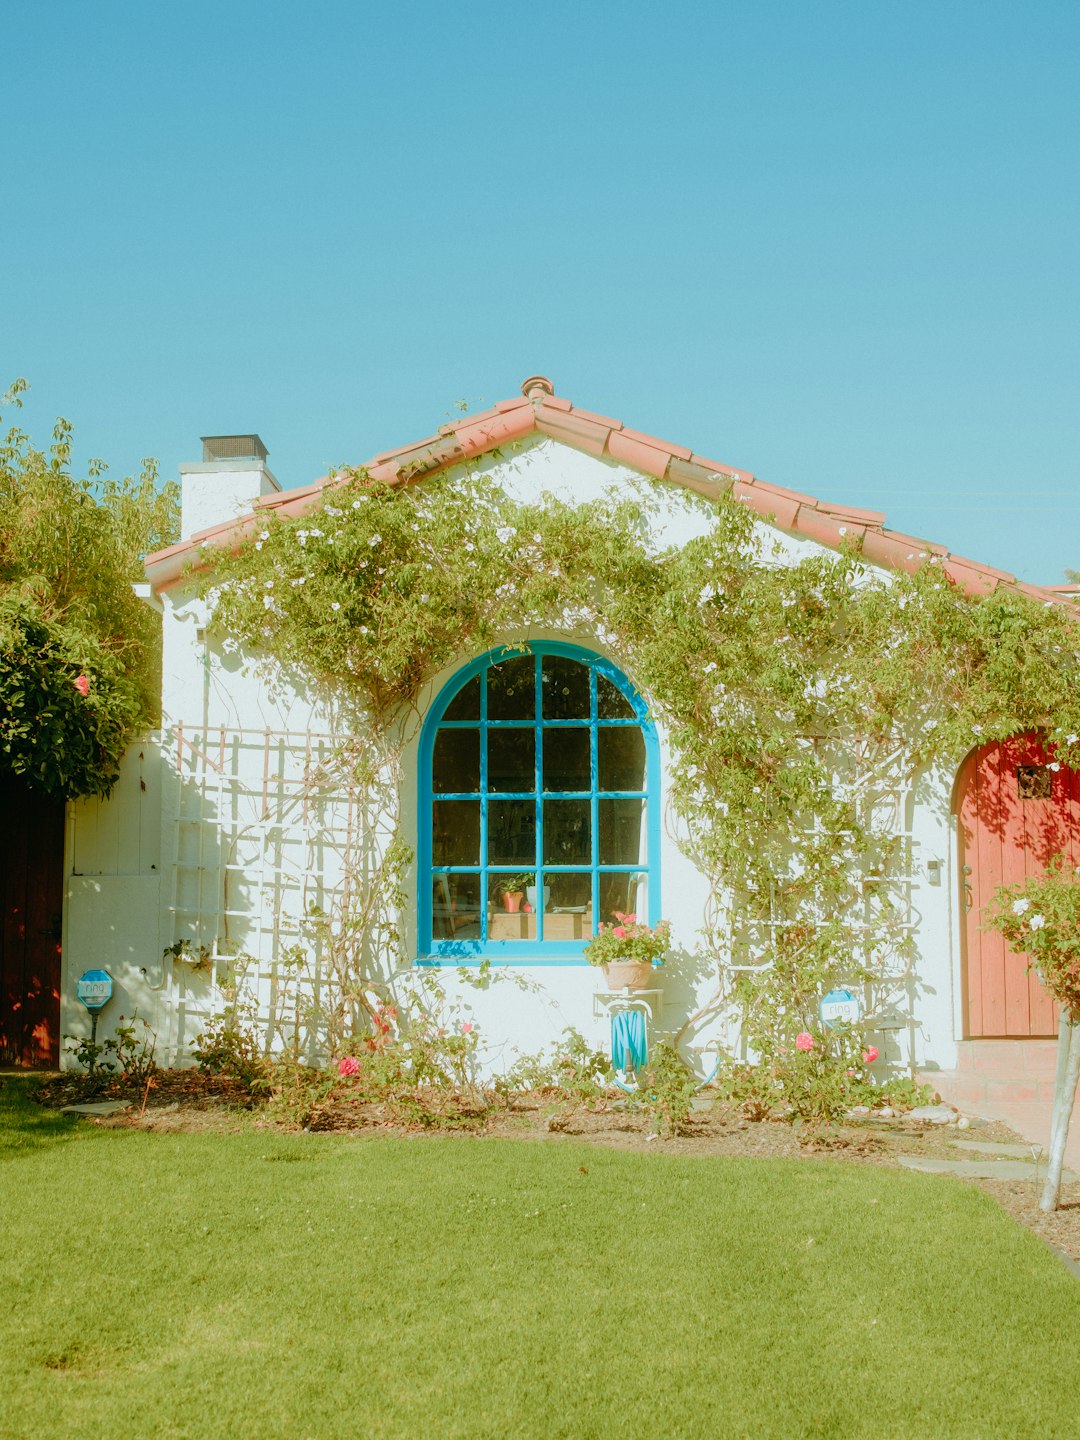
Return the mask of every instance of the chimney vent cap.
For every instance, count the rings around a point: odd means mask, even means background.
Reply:
[[[268,452],[258,433],[244,434],[201,436],[204,463],[220,460],[253,459],[265,462]]]

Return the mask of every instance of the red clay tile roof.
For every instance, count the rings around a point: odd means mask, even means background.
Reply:
[[[833,504],[756,479],[750,472],[699,455],[686,448],[637,431],[617,420],[588,411],[554,395],[551,382],[536,375],[522,384],[523,397],[497,403],[492,409],[441,427],[435,436],[374,455],[364,467],[372,477],[393,484],[408,484],[500,447],[537,435],[550,437],[579,450],[615,461],[713,498],[726,491],[783,530],[835,548],[853,540],[861,541],[861,553],[874,564],[915,572],[930,554],[938,557],[946,574],[971,595],[984,595],[1004,585],[1043,601],[1074,607],[1076,587],[1041,587],[1021,582],[1007,572],[952,554],[943,546],[887,529],[881,512]],[[297,517],[318,503],[324,490],[343,483],[340,476],[328,476],[307,487],[262,497],[252,515],[220,524],[146,558],[146,573],[155,587],[164,588],[180,579],[202,545],[238,539],[256,526],[263,511]]]

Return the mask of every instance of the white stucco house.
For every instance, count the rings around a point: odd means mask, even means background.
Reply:
[[[132,747],[113,796],[67,807],[60,1032],[87,1028],[74,986],[84,970],[104,965],[117,987],[108,1015],[139,1011],[159,1033],[159,1060],[182,1064],[214,1003],[213,967],[238,948],[254,957],[253,983],[266,1016],[274,1004],[286,953],[310,904],[329,907],[350,836],[348,805],[310,780],[336,742],[335,716],[286,675],[270,685],[256,663],[211,633],[188,569],[207,539],[219,544],[269,511],[292,516],[317,508],[333,478],[293,491],[279,488],[258,437],[212,437],[201,463],[182,466],[182,539],[146,561],[146,600],[161,610],[164,641],[162,729]],[[527,656],[464,655],[428,684],[397,799],[405,838],[415,853],[401,922],[410,971],[435,970],[478,1025],[491,1068],[543,1047],[571,1025],[603,1045],[610,1020],[599,977],[580,957],[594,924],[623,908],[672,922],[675,950],[692,957],[708,890],[683,849],[666,801],[667,740],[634,689],[632,659],[554,623],[531,634]],[[1033,738],[973,752],[956,770],[923,776],[917,791],[897,797],[897,823],[908,857],[899,880],[918,957],[916,984],[903,981],[867,1021],[882,1025],[877,1042],[897,1065],[953,1071],[965,1043],[1050,1036],[1055,1024],[1052,1005],[1021,963],[972,921],[996,885],[1041,862],[1038,817],[1080,814],[1072,772],[1030,778],[1046,764]],[[466,463],[482,466],[519,499],[550,492],[581,501],[613,485],[652,484],[664,501],[655,523],[667,542],[678,541],[709,520],[675,502],[681,487],[709,497],[730,489],[792,557],[839,548],[845,534],[860,536],[865,561],[884,570],[911,567],[930,550],[948,575],[974,594],[1018,583],[1013,577],[888,529],[883,514],[818,501],[573,405],[540,376],[530,378],[519,396],[366,463],[375,478],[421,485]],[[716,989],[716,974],[690,964],[671,966],[651,1004],[654,1033],[673,1031]],[[497,903],[498,882],[514,869],[543,879],[543,899],[511,913]],[[1028,822],[991,840],[985,817],[990,798]],[[699,1053],[731,1038],[720,1013],[687,1039]],[[483,960],[526,983],[475,985],[475,967]],[[165,951],[185,939],[209,955],[209,972]],[[1055,602],[1062,593],[1020,586]]]

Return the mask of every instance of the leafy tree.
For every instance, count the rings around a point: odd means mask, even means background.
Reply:
[[[91,461],[86,479],[71,474],[72,426],[60,418],[47,453],[35,448],[26,434],[14,426],[0,439],[0,772],[19,776],[32,788],[61,798],[108,793],[118,776],[120,757],[135,732],[156,720],[159,700],[160,628],[156,615],[133,594],[132,583],[142,577],[141,556],[175,539],[178,516],[178,486],[159,483],[154,462],[146,461],[138,479],[107,479],[103,462]],[[17,380],[4,399],[19,406],[26,384]]]
[[[1012,952],[1026,956],[1049,992],[1062,1007],[1059,1022],[1058,1056],[1048,1169],[1040,1207],[1047,1212],[1058,1208],[1066,1145],[1080,1072],[1080,872],[1058,854],[1041,874],[1028,877],[1023,883],[998,887],[985,916],[986,927],[999,931]]]

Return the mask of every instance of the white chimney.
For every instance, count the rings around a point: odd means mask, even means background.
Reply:
[[[253,502],[260,497],[280,491],[281,487],[266,465],[268,451],[257,434],[202,437],[203,461],[198,464],[181,464],[181,539],[188,539],[195,534],[249,513]]]

